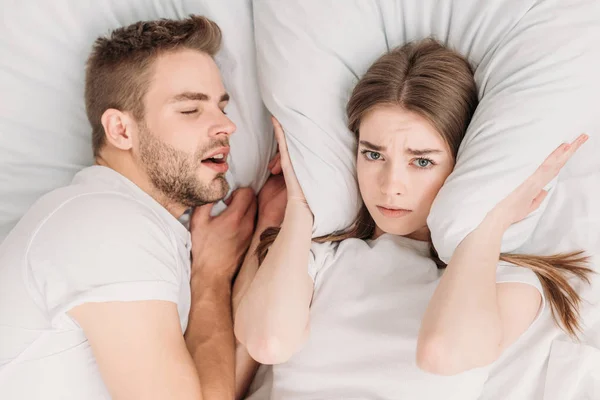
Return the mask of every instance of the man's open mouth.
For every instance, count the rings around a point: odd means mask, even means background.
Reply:
[[[219,173],[223,173],[227,172],[229,167],[227,162],[227,158],[230,150],[229,146],[225,146],[215,150],[206,157],[201,163]]]
[[[207,158],[201,161],[203,162],[201,163],[210,162],[218,164],[222,164],[226,162],[226,158],[224,154],[219,154],[212,157]]]

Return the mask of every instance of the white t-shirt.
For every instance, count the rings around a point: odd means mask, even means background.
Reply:
[[[182,331],[186,329],[190,305],[190,234],[180,222],[151,197],[126,178],[113,170],[102,166],[92,166],[78,173],[70,185],[47,194],[32,207],[0,246],[0,399],[94,400],[110,398],[99,372],[89,344],[81,328],[67,313],[71,308],[86,302],[163,300],[177,303]]]
[[[488,368],[475,369],[450,378],[425,373],[416,366],[416,347],[420,323],[442,273],[430,258],[428,244],[398,236],[386,234],[373,241],[349,239],[338,244],[313,244],[308,270],[316,283],[310,313],[310,335],[303,348],[286,363],[273,366],[261,366],[251,387],[249,399],[297,400],[314,399],[377,399],[462,400],[477,399],[488,376]],[[497,282],[523,282],[535,287],[543,294],[542,288],[536,275],[530,270],[501,263],[497,269]]]

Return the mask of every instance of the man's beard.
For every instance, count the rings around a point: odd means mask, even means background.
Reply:
[[[142,122],[140,128],[140,156],[141,162],[153,185],[169,200],[188,207],[193,207],[217,201],[225,197],[230,187],[223,174],[219,174],[208,182],[203,182],[197,177],[197,173],[201,166],[202,156],[215,149],[228,145],[228,140],[215,140],[197,151],[192,155],[176,149],[168,144],[163,142],[148,129]]]

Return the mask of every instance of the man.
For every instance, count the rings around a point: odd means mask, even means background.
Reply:
[[[108,38],[98,38],[87,64],[85,101],[92,134],[96,165],[79,172],[70,185],[45,195],[26,214],[0,247],[0,399],[223,399],[234,398],[234,341],[231,311],[231,285],[238,265],[249,245],[257,210],[256,198],[249,188],[233,192],[226,211],[216,218],[210,216],[211,203],[223,198],[229,190],[225,177],[230,137],[236,128],[223,111],[229,100],[213,57],[220,45],[221,33],[217,25],[204,17],[192,17],[179,21],[167,20],[140,22],[114,31]],[[189,207],[197,207],[191,219],[191,235],[178,220]]]

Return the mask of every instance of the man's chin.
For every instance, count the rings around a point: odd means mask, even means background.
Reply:
[[[212,181],[211,186],[210,194],[204,198],[204,203],[214,203],[224,199],[229,192],[230,186],[225,177],[221,175],[217,177]]]
[[[187,187],[192,190],[177,193],[171,192],[162,192],[174,201],[182,204],[187,207],[195,207],[217,202],[225,198],[225,197],[229,191],[230,186],[224,176],[220,176],[215,178],[207,185],[202,186],[199,181],[188,181]]]
[[[219,189],[221,193],[219,200],[223,199],[226,196],[230,189],[230,186],[224,175],[219,175],[214,179],[213,184],[219,186]]]

